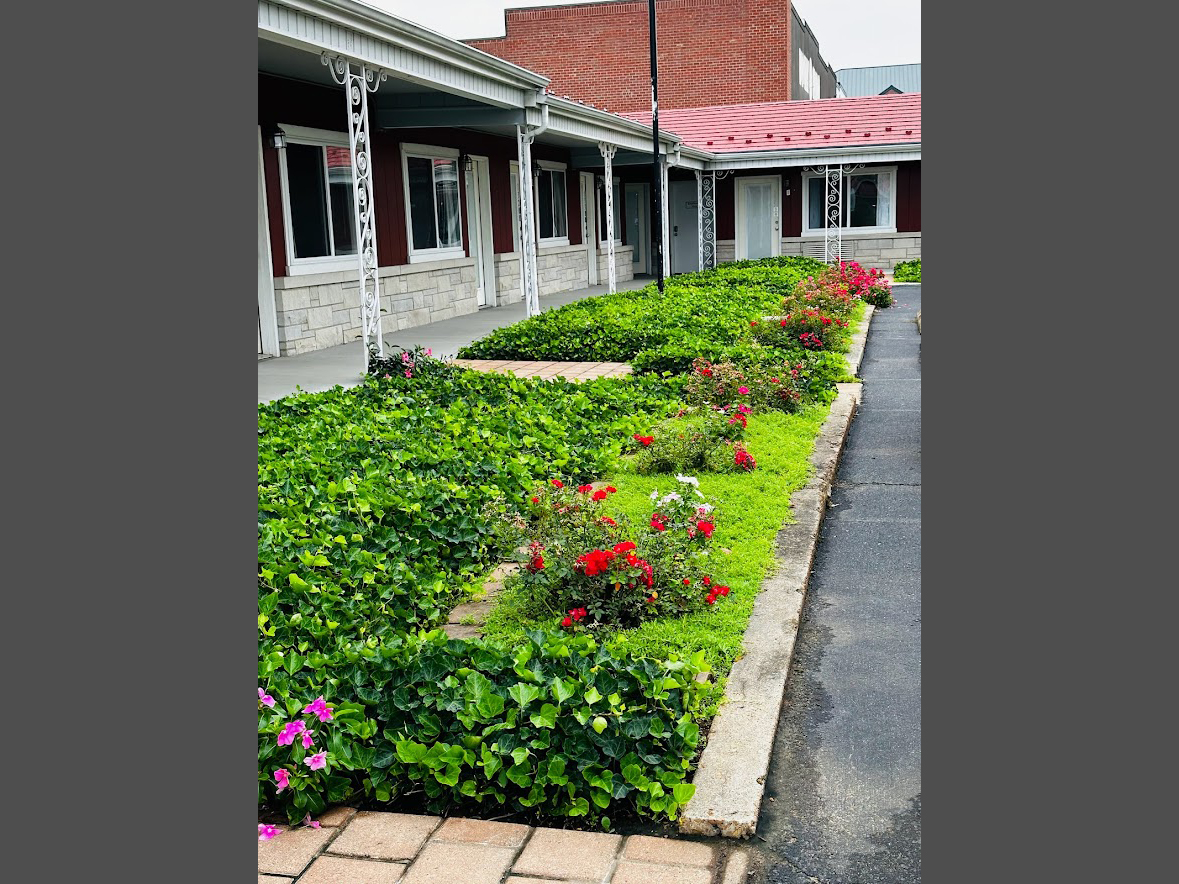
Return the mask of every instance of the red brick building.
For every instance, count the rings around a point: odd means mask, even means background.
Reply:
[[[822,60],[813,34],[788,0],[656,0],[660,107],[679,108],[835,97],[835,72]],[[648,3],[643,0],[608,0],[604,2],[505,10],[505,36],[464,41],[469,45],[546,76],[557,94],[590,101],[617,113],[650,110]]]

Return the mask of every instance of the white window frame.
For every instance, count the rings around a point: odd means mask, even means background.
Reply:
[[[355,253],[349,255],[297,258],[295,251],[286,150],[278,150],[284,227],[288,276],[306,275],[344,270],[356,267],[358,259]],[[279,124],[286,142],[290,143],[322,147],[337,147],[350,148],[348,133],[283,124]],[[327,209],[329,246],[335,251],[334,232],[329,198]],[[328,183],[325,156],[325,193],[330,194],[330,188]],[[358,239],[359,234],[355,233],[354,238]]]
[[[409,264],[466,258],[466,249],[462,244],[464,231],[463,222],[463,188],[461,184],[463,176],[459,161],[461,154],[457,149],[428,145],[401,143],[400,147],[408,255]],[[416,248],[413,243],[413,232],[408,175],[408,157],[431,159],[455,160],[460,186],[458,205],[460,224],[460,241],[457,247]],[[437,205],[435,205],[435,222],[437,225]]]
[[[520,205],[519,201],[520,187],[519,165],[518,161],[509,161],[509,180],[511,197],[513,253],[517,255],[520,251]]]
[[[612,176],[613,185],[616,190],[613,196],[613,208],[617,215],[614,226],[616,235],[614,241],[616,245],[622,245],[621,226],[623,219],[621,211],[621,198],[623,189],[620,177]],[[608,245],[605,235],[605,216],[604,205],[602,211],[597,211],[597,205],[594,212],[597,216],[598,228],[599,246],[604,248]],[[595,200],[597,195],[595,188]]]
[[[540,235],[539,186],[534,187],[534,200],[537,204],[534,211],[536,235],[538,246],[568,246],[570,242],[568,234],[568,175],[567,164],[544,160],[534,160],[534,165],[538,172],[549,171],[560,171],[563,175],[565,206],[566,210],[564,216],[566,232],[563,236],[545,238]],[[557,214],[554,210],[554,220]]]
[[[845,172],[845,177],[888,173],[890,182],[889,205],[889,217],[886,224],[872,227],[858,227],[842,226],[843,235],[886,233],[896,233],[897,185],[897,166],[869,166],[850,173]],[[824,236],[825,227],[813,228],[809,227],[809,218],[810,180],[817,179],[824,181],[824,194],[826,185],[824,175],[804,172],[802,178],[802,238],[820,238]]]

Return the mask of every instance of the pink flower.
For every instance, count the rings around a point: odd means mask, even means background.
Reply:
[[[319,821],[315,821],[310,818],[310,814],[308,813],[303,820],[303,824],[311,827],[317,829],[321,828],[321,823]]]
[[[265,706],[270,707],[274,707],[275,701],[273,697],[265,693],[264,689],[258,687],[258,696],[261,703]]]
[[[738,388],[738,393],[741,395],[745,395],[749,393],[749,388],[746,386],[742,386]]]
[[[747,414],[751,413],[750,407],[742,404],[738,406],[738,411],[743,414]]]
[[[326,768],[326,751],[322,751],[304,759],[304,762],[312,771]]]
[[[301,738],[304,749],[308,749],[312,748],[314,740],[311,732],[307,731],[302,734]]]
[[[296,736],[306,731],[306,725],[301,721],[292,721],[287,724],[277,738],[278,746],[290,745]]]
[[[289,786],[289,774],[287,770],[282,767],[274,772],[273,776],[278,787],[277,791],[280,792]]]
[[[266,841],[280,834],[280,830],[276,826],[270,825],[258,824],[258,833],[259,841]]]
[[[412,378],[413,375],[411,371],[407,369],[404,374],[406,378]]]
[[[427,356],[432,356],[432,348],[427,348],[425,352]]]
[[[321,695],[314,701],[303,709],[303,714],[316,714],[321,722],[325,722],[332,719],[332,713],[330,709],[326,704],[324,697]]]

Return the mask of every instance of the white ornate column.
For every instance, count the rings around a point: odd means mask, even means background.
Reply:
[[[608,282],[608,291],[613,294],[616,290],[615,239],[613,211],[613,192],[612,159],[617,150],[617,146],[599,142],[598,146],[604,160],[605,220],[607,248]],[[596,230],[592,235],[596,237]]]
[[[537,260],[535,230],[533,218],[534,206],[533,190],[534,178],[531,156],[531,146],[535,136],[524,133],[522,126],[517,126],[519,177],[521,272],[521,284],[527,317],[540,314],[537,273]]]
[[[669,178],[668,171],[669,165],[667,156],[662,156],[660,164],[660,178],[661,217],[662,225],[661,238],[664,261],[664,277],[670,277],[671,271],[669,204]]]
[[[362,336],[365,350],[365,370],[367,374],[371,356],[384,357],[384,350],[380,316],[380,300],[375,232],[375,208],[367,102],[367,93],[376,91],[388,75],[384,70],[375,71],[340,56],[329,57],[326,53],[321,53],[321,62],[328,67],[334,80],[345,87],[348,112],[354,211],[356,225]]]
[[[842,261],[843,173],[843,164],[829,164],[824,167],[826,189],[824,239],[825,259],[826,264],[837,264]]]

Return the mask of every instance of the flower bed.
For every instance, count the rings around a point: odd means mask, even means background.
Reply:
[[[295,396],[259,407],[259,801],[297,821],[356,795],[382,802],[415,792],[434,813],[483,804],[548,816],[587,817],[609,827],[609,814],[633,813],[672,820],[693,791],[688,781],[701,725],[714,713],[722,683],[696,680],[712,669],[722,680],[737,654],[760,580],[772,561],[774,536],[789,516],[789,493],[806,481],[809,453],[843,365],[838,353],[773,348],[753,342],[748,323],[792,294],[803,275],[788,261],[728,266],[683,280],[718,321],[716,335],[700,324],[693,333],[735,354],[733,361],[705,363],[722,388],[702,374],[605,379],[579,384],[467,372],[418,352],[394,355],[358,388]],[[505,589],[480,641],[449,640],[437,627],[453,604],[498,562],[523,546],[523,570]],[[732,464],[703,458],[698,477],[665,473],[688,461],[654,460],[665,438],[695,420],[720,430],[711,441],[731,445]],[[651,293],[619,293],[644,305]],[[611,316],[629,315],[618,299]]]

